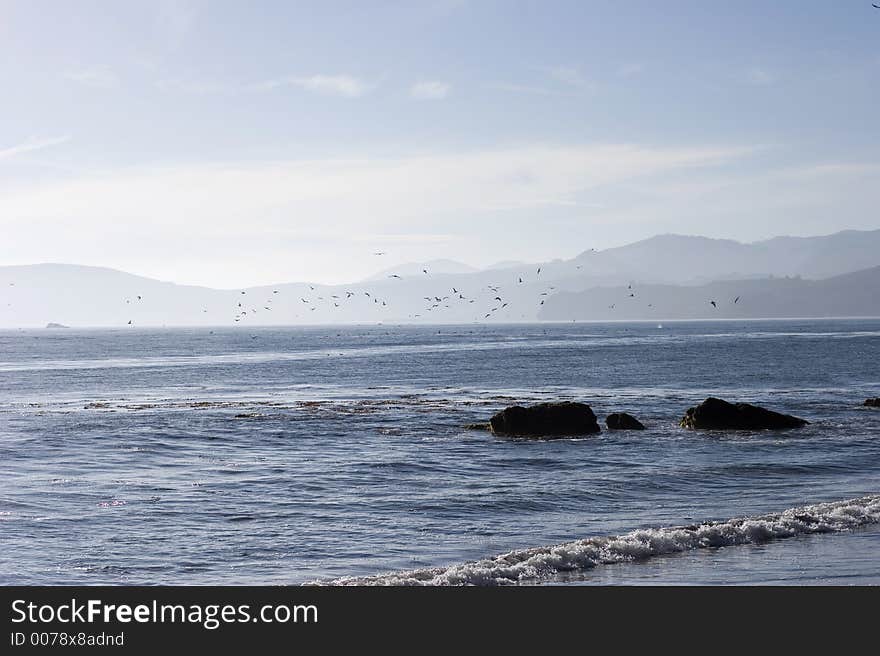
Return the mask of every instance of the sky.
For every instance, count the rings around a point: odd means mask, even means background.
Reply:
[[[226,288],[291,281],[350,282],[397,264],[445,257],[481,267],[503,260],[542,261],[625,244],[664,232],[753,241],[780,235],[818,235],[845,229],[880,229],[880,13],[869,0],[693,2],[460,0],[316,2],[190,0],[90,1],[0,0],[0,265],[60,262],[111,267],[164,280]]]

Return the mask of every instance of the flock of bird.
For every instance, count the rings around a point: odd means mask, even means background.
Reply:
[[[518,273],[506,288],[502,283],[489,284],[466,294],[464,289],[452,285],[434,294],[420,297],[425,304],[420,312],[408,314],[407,318],[413,320],[424,319],[431,313],[439,318],[446,310],[470,309],[475,322],[491,319],[500,313],[509,318],[514,307],[522,311],[521,317],[526,318],[525,310],[541,308],[556,289],[554,285],[540,285],[543,267],[538,266],[533,277]],[[313,285],[308,285],[309,293],[298,298],[295,302],[301,305],[304,312],[315,312],[322,308],[330,312],[354,306],[361,311],[369,307],[383,311],[390,307],[390,297],[380,295],[374,291],[333,290],[339,293],[322,292]],[[249,297],[247,291],[240,291],[233,308],[232,321],[238,323],[254,317],[260,313],[273,311],[273,302],[282,291],[274,288],[269,296],[261,301],[255,300],[253,292]],[[626,289],[626,298],[636,299],[636,291],[631,282]],[[390,273],[387,280],[404,280],[404,276],[397,273]],[[714,298],[707,302],[717,310],[719,304]],[[422,276],[431,276],[431,272],[426,268],[421,268]],[[535,297],[531,297],[531,288],[538,283]],[[386,256],[386,251],[375,251],[374,256]],[[617,306],[616,302],[607,307],[613,311]],[[741,300],[738,295],[731,303],[736,304]],[[654,309],[653,303],[648,303],[646,307]],[[583,267],[579,263],[575,268],[579,270]],[[137,295],[137,301],[141,301],[143,296]],[[524,294],[532,300],[523,300]],[[516,288],[522,288],[525,292],[518,292]]]
[[[437,293],[420,297],[425,302],[422,311],[407,315],[410,320],[425,319],[431,313],[439,318],[446,310],[464,308],[472,311],[473,321],[477,322],[503,315],[510,319],[514,307],[521,311],[521,318],[526,319],[526,310],[540,310],[548,298],[557,288],[552,285],[539,285],[543,268],[538,266],[532,278],[519,273],[507,288],[499,283],[487,285],[467,294],[462,288],[451,286]],[[298,301],[306,312],[315,312],[322,307],[331,312],[357,304],[362,311],[366,305],[377,310],[388,310],[390,298],[370,291],[355,291],[347,290],[332,294],[322,293],[313,285],[308,285],[310,293],[299,297]],[[267,298],[260,300],[254,292],[240,291],[232,309],[232,321],[238,324],[261,313],[273,311],[273,303],[281,291],[273,288]],[[141,293],[124,299],[125,304],[130,306],[142,303],[144,298]],[[631,283],[627,285],[625,299],[636,299],[636,291]],[[719,301],[711,298],[707,303],[718,311]],[[400,274],[390,273],[388,280],[404,280]],[[427,268],[421,268],[422,276],[432,276]],[[386,251],[373,252],[373,256],[386,256]],[[742,297],[736,296],[730,304],[738,304]],[[610,311],[618,306],[616,301],[607,306]],[[535,296],[531,296],[533,287],[538,284]],[[126,325],[134,325],[133,319],[129,318]],[[646,307],[654,309],[653,303],[648,303]],[[210,311],[203,307],[202,312],[206,314]],[[578,264],[575,269],[580,270],[583,266]]]

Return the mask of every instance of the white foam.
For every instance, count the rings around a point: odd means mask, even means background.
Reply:
[[[847,531],[858,527],[880,522],[880,494],[855,499],[791,508],[781,513],[731,519],[723,522],[711,522],[698,525],[636,530],[620,536],[596,537],[550,546],[516,550],[492,558],[448,567],[420,569],[367,577],[347,577],[330,581],[328,585],[483,585],[487,586],[537,582],[561,573],[588,570],[600,565],[642,560],[657,556],[698,549],[766,542],[801,535]]]

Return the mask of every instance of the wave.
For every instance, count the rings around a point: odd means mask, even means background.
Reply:
[[[337,347],[282,351],[256,351],[195,355],[179,355],[51,360],[0,361],[0,373],[47,371],[141,368],[206,367],[214,366],[319,360],[329,358],[361,358],[421,354],[439,354],[464,351],[495,351],[517,349],[578,349],[609,346],[667,345],[705,341],[722,341],[734,339],[817,338],[839,337],[848,339],[880,336],[880,331],[832,332],[753,332],[725,333],[621,335],[602,335],[569,333],[567,337],[559,336],[540,339],[503,337],[489,340],[475,340],[406,344],[380,344],[368,346],[354,346],[344,343]]]
[[[602,565],[644,560],[657,556],[693,550],[766,542],[803,535],[841,532],[880,522],[880,495],[872,495],[859,498],[792,508],[779,513],[731,519],[723,522],[708,522],[696,525],[636,530],[622,535],[590,538],[549,546],[516,550],[488,559],[446,567],[420,569],[366,577],[345,577],[322,583],[327,585],[444,586],[480,585],[489,586],[540,582],[561,574],[586,571]]]

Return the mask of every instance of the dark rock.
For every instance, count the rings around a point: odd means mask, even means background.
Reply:
[[[626,413],[612,413],[606,418],[605,422],[608,429],[615,430],[645,430],[645,426],[633,416]]]
[[[689,408],[680,423],[681,427],[696,429],[737,429],[742,430],[765,429],[782,429],[800,427],[810,422],[799,418],[771,411],[761,407],[745,403],[732,404],[720,399],[710,397],[696,407]]]
[[[463,427],[467,430],[480,430],[491,431],[491,423],[470,423],[472,424],[467,424]]]
[[[877,398],[870,398],[865,400],[864,405],[870,407],[880,407],[880,397],[875,397]]]
[[[500,435],[546,437],[591,434],[599,433],[600,429],[595,415],[588,404],[574,402],[563,402],[559,403],[543,403],[528,407],[515,406],[509,407],[494,415],[490,421],[492,433]]]

